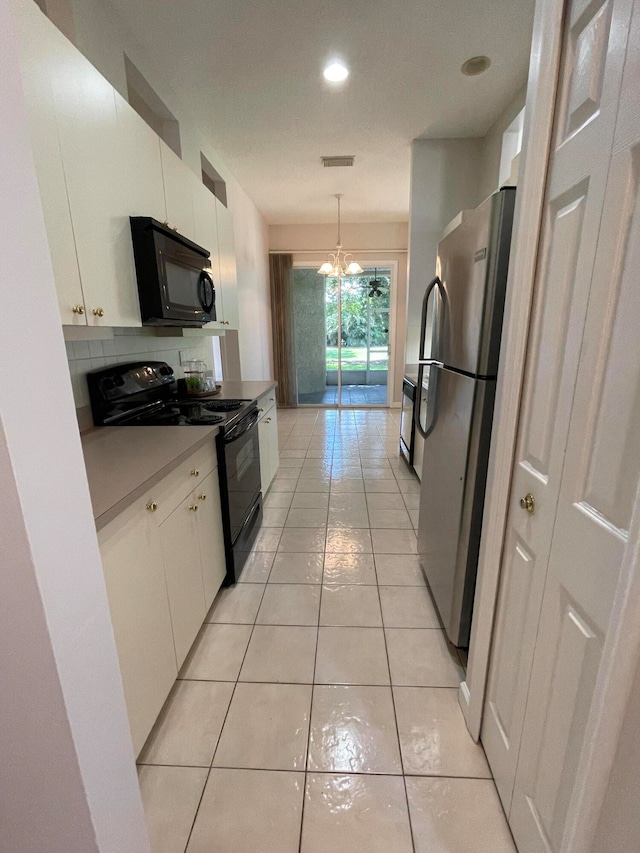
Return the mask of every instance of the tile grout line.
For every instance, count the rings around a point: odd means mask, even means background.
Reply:
[[[402,773],[403,786],[412,847],[414,853],[416,849],[414,833],[409,802],[403,754],[400,736],[393,681],[387,642],[386,628],[382,604],[377,565],[374,554],[374,563],[376,574],[378,596],[380,608],[384,643],[389,675],[390,690],[391,696],[400,762]]]
[[[308,772],[310,745],[311,730],[316,674],[320,624],[320,618],[322,602],[322,595],[324,575],[324,563],[326,555],[326,534],[325,537],[325,548],[323,553],[319,603],[317,617],[316,640],[312,678],[311,693],[311,700],[309,708],[309,722],[304,764],[304,778],[302,802],[300,821],[300,833],[299,838],[298,853],[302,853],[304,817],[307,789]]]
[[[255,630],[257,617],[266,591],[268,580],[272,570],[273,563],[268,576],[263,588],[263,592],[259,603],[246,647],[242,659],[235,682],[218,736],[212,754],[211,760],[202,791],[196,808],[191,826],[184,849],[184,853],[187,853],[198,815],[211,774],[216,753],[224,730],[239,681],[241,671]]]

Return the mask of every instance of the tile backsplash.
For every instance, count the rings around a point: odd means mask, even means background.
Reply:
[[[78,341],[65,341],[76,410],[90,405],[89,400],[86,375],[89,371],[108,366],[112,364],[146,359],[165,361],[173,367],[177,376],[184,376],[180,363],[180,351],[188,351],[189,358],[202,360],[213,369],[212,337],[157,337],[152,329],[114,329],[113,339]]]

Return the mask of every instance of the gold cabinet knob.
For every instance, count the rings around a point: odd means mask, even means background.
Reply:
[[[535,510],[535,497],[530,493],[526,493],[525,497],[521,498],[519,503],[521,508],[526,510],[529,514],[533,514]]]
[[[275,398],[270,398],[270,402],[275,402]]]
[[[194,504],[193,504],[189,506],[189,510],[195,512],[197,512],[198,508],[198,506]]]
[[[262,408],[260,408],[258,409],[259,413],[263,413],[264,411],[264,409]]]
[[[74,305],[72,309],[72,313],[79,315],[84,315],[85,311],[84,306],[82,305]]]
[[[198,469],[192,469],[190,473],[191,473],[191,476],[198,477],[200,472],[199,471]]]
[[[266,420],[265,418],[265,423],[268,424],[271,422],[271,418],[267,418]]]
[[[146,509],[151,512],[155,512],[157,509],[157,504],[154,500],[146,504]]]
[[[94,308],[93,311],[93,315],[97,317],[103,317],[105,312],[103,308],[99,307],[100,308]]]
[[[202,501],[205,501],[206,499],[206,494],[203,493],[203,494],[198,495],[198,499]]]

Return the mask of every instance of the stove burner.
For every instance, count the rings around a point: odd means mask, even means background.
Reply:
[[[224,418],[219,416],[211,415],[199,415],[201,416],[189,417],[186,418],[186,423],[192,425],[211,425],[216,424],[224,420]]]
[[[248,401],[237,399],[233,399],[229,400],[221,400],[202,403],[202,408],[212,411],[219,411],[223,412],[228,411],[233,411],[241,408]]]

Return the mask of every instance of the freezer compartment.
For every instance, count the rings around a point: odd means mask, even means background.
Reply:
[[[424,443],[418,537],[418,551],[429,585],[446,632],[451,642],[458,647],[468,647],[475,587],[495,392],[495,380],[480,380],[432,365],[429,369],[430,389],[426,420],[430,430]]]
[[[439,242],[436,270],[441,286],[433,289],[425,307],[425,319],[431,322],[431,344],[429,344],[429,322],[425,339],[421,344],[424,359],[432,358],[454,369],[478,376],[493,376],[497,374],[515,200],[515,188],[504,188],[491,196],[474,211],[466,211],[462,223]]]

